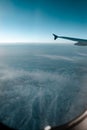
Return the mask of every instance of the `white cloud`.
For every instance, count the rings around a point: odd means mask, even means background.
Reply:
[[[84,92],[85,94],[85,99],[86,97],[86,85],[85,87],[85,91],[83,91],[83,88],[80,92],[80,87],[78,82],[76,78],[76,73],[73,72],[72,74],[66,73],[64,75],[64,72],[60,74],[61,73],[55,72],[56,73],[44,71],[37,70],[39,71],[31,71],[33,72],[27,71],[14,69],[4,65],[5,66],[1,65],[0,68],[0,113],[0,117],[2,117],[4,122],[8,124],[9,124],[10,121],[10,126],[14,127],[15,126],[15,124],[18,129],[20,125],[23,130],[25,127],[29,127],[30,120],[31,121],[32,121],[38,125],[38,121],[36,120],[39,120],[39,124],[41,128],[42,128],[47,125],[51,124],[53,125],[57,125],[57,122],[61,113],[62,117],[65,111],[69,109],[70,110],[67,114],[66,116],[66,120],[70,119],[72,114],[69,113],[74,113],[75,115],[74,111],[76,106],[80,106],[80,103],[85,106],[85,101],[83,102],[79,100],[79,101],[75,103],[75,99],[79,99],[81,95],[81,99],[83,99]],[[86,80],[86,76],[84,82],[87,83]],[[65,59],[67,58],[63,57],[61,58]],[[74,107],[71,106],[75,105],[74,106]],[[16,123],[19,122],[19,124]],[[61,57],[56,57],[59,58]]]
[[[75,61],[74,57],[70,57],[59,55],[37,55],[40,56],[53,60],[60,60],[73,61],[71,62]]]
[[[86,58],[87,54],[87,53],[82,53],[78,52],[77,54],[81,56],[85,56]]]

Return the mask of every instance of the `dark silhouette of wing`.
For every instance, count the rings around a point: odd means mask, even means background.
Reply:
[[[76,42],[75,45],[82,46],[87,46],[87,39],[83,39],[70,37],[60,36],[56,36],[58,35],[53,34],[54,38],[55,41],[57,38],[67,39],[68,40],[75,41]]]
[[[58,37],[57,35],[53,34],[54,38],[55,41]]]

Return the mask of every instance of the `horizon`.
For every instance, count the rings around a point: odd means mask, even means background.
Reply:
[[[74,41],[66,40],[61,40],[57,41],[57,40],[53,42],[23,42],[21,41],[17,42],[19,41],[15,42],[14,41],[12,42],[0,42],[0,45],[42,45],[40,44],[45,45],[51,45],[49,44],[58,45],[74,45],[75,42]],[[67,41],[67,42],[66,43],[66,41]]]

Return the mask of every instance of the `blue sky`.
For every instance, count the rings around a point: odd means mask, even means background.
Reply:
[[[87,39],[87,0],[43,0],[0,0],[0,43],[9,42],[7,43],[16,42],[34,42],[38,43],[45,42],[54,42],[53,40],[52,33],[55,33],[59,35],[69,36],[74,37],[83,38]],[[58,42],[58,41],[59,40],[55,41]]]

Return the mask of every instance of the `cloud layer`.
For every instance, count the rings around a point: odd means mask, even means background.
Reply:
[[[29,56],[30,52],[28,55],[24,55],[26,51],[24,51],[23,56],[19,56],[17,51],[14,57],[14,55],[10,55],[10,51],[9,50],[9,54],[4,56],[6,60],[5,63],[0,64],[0,121],[10,126],[19,130],[37,130],[42,129],[46,126],[50,125],[53,126],[62,124],[70,120],[78,115],[82,112],[87,108],[87,104],[85,99],[87,98],[87,72],[86,53],[80,52],[76,52],[75,55],[68,55],[56,54],[54,55],[50,54],[46,54],[39,52],[40,53],[35,55],[35,52],[32,57],[30,54]],[[77,109],[78,107],[78,111],[76,111]]]

